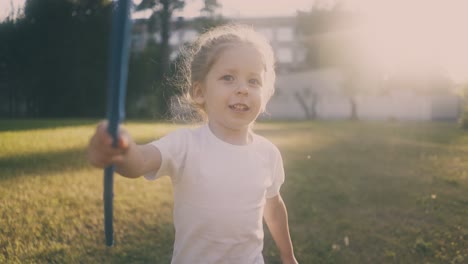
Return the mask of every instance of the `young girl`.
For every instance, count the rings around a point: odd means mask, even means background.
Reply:
[[[171,178],[174,191],[174,212],[175,240],[172,263],[195,264],[223,263],[244,264],[264,264],[262,253],[264,236],[262,216],[265,221],[280,252],[283,263],[297,263],[289,234],[286,208],[280,194],[280,187],[284,181],[284,170],[280,152],[272,143],[252,131],[252,126],[259,114],[263,111],[274,90],[275,73],[273,52],[267,41],[250,28],[238,25],[230,25],[216,28],[201,35],[190,50],[186,66],[181,69],[187,76],[186,92],[179,102],[187,103],[200,114],[205,124],[195,129],[180,129],[146,145],[136,145],[124,128],[120,131],[118,148],[112,148],[105,121],[100,123],[89,144],[88,155],[90,162],[97,167],[105,167],[112,163],[116,164],[116,171],[123,176],[131,178],[143,176],[151,181],[167,174]]]

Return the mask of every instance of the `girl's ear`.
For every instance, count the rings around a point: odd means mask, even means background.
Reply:
[[[192,96],[194,101],[199,105],[204,105],[205,101],[203,86],[201,82],[195,82],[193,85],[193,89]]]

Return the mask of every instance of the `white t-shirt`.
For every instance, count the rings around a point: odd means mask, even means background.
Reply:
[[[263,264],[263,211],[266,199],[278,195],[280,187],[284,181],[284,171],[281,155],[277,147],[263,137],[252,133],[252,142],[247,145],[232,145],[217,138],[211,131],[207,124],[197,129],[183,129],[177,130],[156,141],[150,143],[159,149],[162,155],[162,164],[157,172],[148,173],[145,177],[151,181],[165,175],[171,176],[174,192],[174,212],[175,240],[172,264],[218,264],[222,263],[243,264]]]

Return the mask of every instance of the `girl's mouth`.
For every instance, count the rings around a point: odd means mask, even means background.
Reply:
[[[230,105],[229,104],[229,108],[235,111],[241,111],[239,112],[248,111],[249,109],[249,107],[247,105],[239,103],[236,104]]]

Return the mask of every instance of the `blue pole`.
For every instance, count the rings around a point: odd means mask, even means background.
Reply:
[[[113,136],[113,146],[117,148],[118,140],[118,127],[120,122],[124,119],[125,111],[125,102],[127,75],[128,69],[129,37],[131,26],[130,17],[130,6],[131,0],[118,0],[112,15],[112,22],[111,37],[110,41],[111,51],[108,70],[108,99],[107,106],[108,132]],[[113,230],[113,182],[114,164],[105,168],[104,173],[104,221],[106,245],[110,247],[114,245]]]

